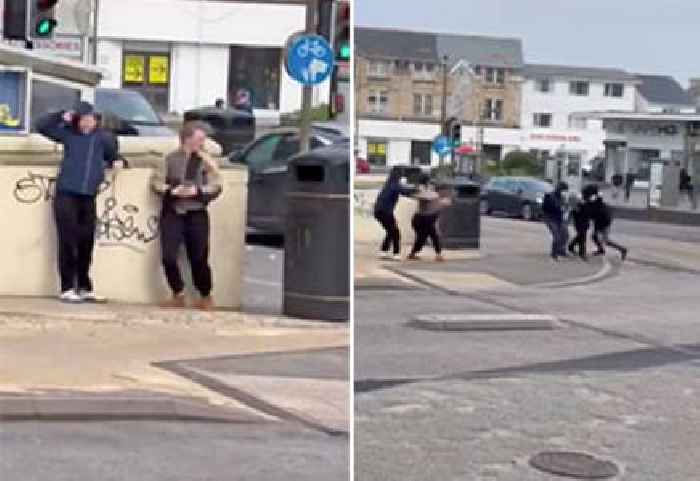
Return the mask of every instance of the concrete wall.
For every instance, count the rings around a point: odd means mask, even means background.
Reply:
[[[92,275],[97,291],[115,301],[154,304],[169,295],[160,261],[160,245],[158,233],[159,198],[151,192],[148,181],[152,172],[151,168],[135,168],[121,171],[115,180],[109,173],[106,189],[98,198],[98,228]],[[53,179],[56,174],[56,167],[24,165],[0,165],[0,208],[3,213],[3,226],[8,234],[0,237],[0,251],[3,274],[0,278],[0,295],[52,296],[58,293],[55,229],[52,211]],[[223,170],[224,194],[209,207],[212,224],[211,255],[214,284],[214,298],[220,307],[240,308],[241,299],[247,182],[247,173],[242,170]],[[189,278],[189,268],[183,264],[183,273]]]

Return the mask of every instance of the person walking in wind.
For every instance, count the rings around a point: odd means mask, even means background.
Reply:
[[[75,112],[67,111],[48,114],[39,119],[36,126],[39,133],[63,145],[63,156],[56,183],[56,192],[53,205],[58,239],[58,259],[61,289],[59,297],[61,301],[73,303],[104,301],[95,293],[89,273],[94,246],[96,226],[96,198],[100,186],[104,180],[106,166],[121,167],[122,163],[118,160],[118,145],[116,137],[100,127],[99,119],[91,104],[80,101]]]
[[[558,260],[559,257],[567,257],[566,246],[568,239],[568,228],[565,219],[565,210],[563,193],[568,191],[568,185],[564,182],[559,182],[554,190],[548,193],[544,196],[542,208],[544,221],[552,236],[552,244],[550,254],[553,260]]]
[[[201,297],[195,307],[209,311],[214,305],[211,295],[212,287],[212,277],[209,259],[210,224],[207,210],[208,204],[219,196],[222,191],[219,168],[215,161],[204,150],[208,126],[201,122],[195,121],[186,123],[180,131],[180,148],[167,156],[161,167],[152,177],[151,184],[154,191],[163,197],[161,216],[161,239],[162,261],[167,281],[172,292],[172,298],[164,303],[163,307],[185,307],[184,284],[178,265],[178,253],[184,243],[191,268],[193,281]]]

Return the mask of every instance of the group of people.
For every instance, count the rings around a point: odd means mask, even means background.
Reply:
[[[106,168],[122,168],[117,137],[101,126],[101,117],[88,102],[80,102],[74,111],[62,111],[46,115],[37,122],[38,131],[43,135],[63,145],[63,157],[58,174],[53,205],[58,241],[58,268],[60,279],[60,300],[67,303],[102,302],[107,300],[97,294],[90,276],[97,220],[96,199],[99,188],[105,178]],[[163,303],[164,307],[185,307],[184,285],[177,262],[179,248],[184,244],[191,265],[193,281],[201,296],[195,307],[207,310],[213,308],[211,271],[208,260],[210,227],[207,207],[222,191],[218,165],[204,150],[207,133],[207,125],[197,121],[186,123],[180,131],[180,147],[166,157],[162,165],[152,177],[151,187],[162,199],[160,226],[162,260],[165,276],[173,295]]]
[[[411,223],[415,233],[415,240],[407,260],[419,260],[419,255],[429,239],[436,254],[435,261],[440,262],[444,261],[438,226],[438,221],[441,210],[450,204],[451,200],[447,197],[440,196],[430,181],[430,177],[424,174],[420,176],[417,187],[409,187],[402,182],[401,172],[394,168],[389,174],[376,200],[374,207],[374,217],[381,224],[385,231],[385,236],[378,254],[380,258],[397,260],[401,260],[400,249],[401,244],[400,231],[394,213],[397,204],[401,195],[414,197],[417,201],[417,208],[412,218]]]
[[[582,260],[587,260],[587,241],[589,228],[593,226],[592,238],[598,249],[592,255],[604,255],[607,247],[612,247],[619,252],[623,261],[627,257],[628,249],[612,240],[610,236],[610,232],[613,220],[612,210],[599,193],[597,186],[590,185],[583,188],[580,196],[568,196],[574,198],[574,202],[567,202],[568,185],[564,182],[559,182],[553,191],[545,194],[542,207],[544,221],[552,236],[552,242],[550,254],[554,260],[571,255],[578,255]],[[573,224],[576,235],[569,242],[569,223]]]

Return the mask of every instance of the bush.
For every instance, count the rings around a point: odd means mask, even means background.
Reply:
[[[330,120],[329,111],[329,105],[323,104],[313,108],[310,117],[312,122],[322,122]],[[301,119],[301,111],[299,110],[289,114],[282,114],[280,121],[281,125],[286,126],[298,126]]]
[[[502,163],[503,170],[509,175],[525,175],[527,176],[536,175],[540,169],[537,159],[533,154],[521,151],[515,151],[507,153]]]

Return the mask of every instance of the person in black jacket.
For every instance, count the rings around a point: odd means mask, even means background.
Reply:
[[[106,166],[122,167],[121,161],[118,162],[118,144],[115,136],[100,127],[98,115],[88,102],[80,102],[75,111],[65,111],[49,114],[39,119],[37,129],[41,134],[63,145],[63,158],[56,183],[54,210],[58,241],[58,259],[61,289],[59,300],[72,303],[104,301],[95,292],[89,275],[94,245],[96,225],[96,196],[105,176]]]
[[[623,262],[626,258],[628,253],[628,249],[610,239],[610,229],[612,224],[613,218],[611,209],[604,201],[602,197],[597,193],[591,196],[591,200],[587,203],[590,210],[590,215],[594,225],[593,241],[597,245],[598,249],[593,255],[604,255],[606,245],[614,248],[620,252]]]
[[[401,185],[401,170],[394,168],[390,172],[375,202],[374,209],[374,217],[382,226],[386,233],[385,238],[382,243],[379,254],[379,258],[392,258],[395,260],[400,260],[400,232],[394,215],[394,211],[399,199],[400,195],[409,195],[411,190]],[[389,250],[393,245],[393,257],[389,254]]]
[[[544,221],[552,236],[551,256],[555,261],[560,257],[567,257],[566,246],[568,239],[568,228],[565,219],[565,210],[563,194],[568,191],[568,185],[564,182],[559,182],[554,190],[545,195],[543,201],[542,209]]]
[[[591,222],[589,210],[584,198],[584,200],[579,199],[571,211],[571,215],[576,233],[574,239],[570,242],[568,247],[569,251],[572,255],[578,254],[582,260],[587,260],[586,248],[587,234]]]

